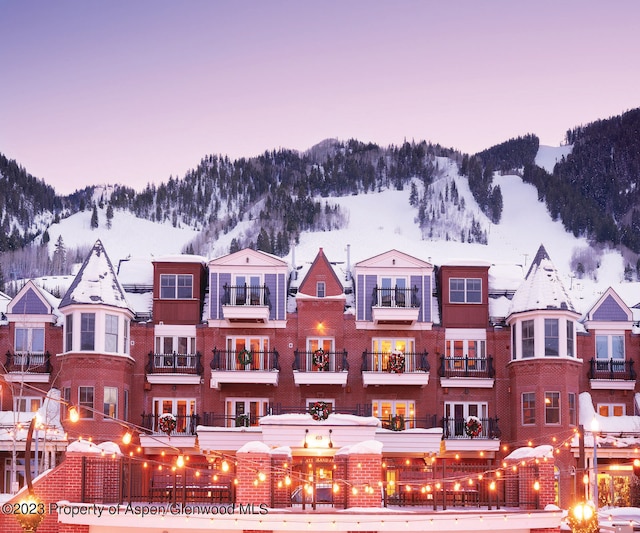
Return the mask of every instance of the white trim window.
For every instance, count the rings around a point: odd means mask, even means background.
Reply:
[[[522,425],[535,425],[536,421],[536,397],[535,392],[524,392],[521,397],[522,421]]]
[[[326,283],[323,281],[317,281],[316,286],[316,297],[321,298],[325,298],[326,294]]]
[[[486,330],[448,330],[445,335],[445,349],[444,354],[445,358],[446,368],[450,370],[459,370],[482,371],[486,370]]]
[[[522,338],[521,343],[522,348],[521,351],[523,358],[531,358],[535,356],[535,320],[523,320],[521,324],[521,334]]]
[[[45,336],[45,331],[44,327],[24,327],[16,326],[15,331],[14,347],[16,355],[28,354],[44,354]]]
[[[482,424],[481,437],[490,434],[487,427],[488,423],[487,415],[488,411],[488,404],[485,402],[445,402],[444,408],[445,426],[445,438],[463,438],[467,436],[465,428],[466,423],[471,416],[479,418]]]
[[[155,353],[165,355],[177,354],[180,355],[192,355],[196,353],[196,337],[173,335],[159,335],[155,337]]]
[[[79,386],[78,391],[78,398],[79,414],[81,419],[94,419],[94,402],[95,394],[93,386]]]
[[[545,343],[545,356],[555,357],[559,356],[559,319],[555,318],[545,318],[544,321]]]
[[[193,299],[193,274],[160,274],[160,299]]]
[[[621,332],[598,332],[596,335],[596,366],[597,370],[610,370],[609,363],[611,361],[614,370],[624,371],[625,353],[625,335]]]
[[[117,315],[105,314],[105,352],[118,352],[118,340],[119,318]]]
[[[118,417],[118,388],[113,386],[105,386],[103,393],[103,414],[105,419],[109,420],[114,419]]]
[[[569,418],[569,424],[573,426],[577,426],[577,410],[576,393],[568,393]]]
[[[449,303],[474,304],[478,304],[482,303],[482,278],[449,278]]]
[[[382,421],[384,427],[390,426],[394,424],[394,418],[399,417],[402,427],[395,427],[398,429],[412,428],[416,427],[416,410],[415,401],[411,400],[391,400],[386,399],[382,400],[372,400],[372,415]]]
[[[232,336],[227,338],[227,355],[226,368],[230,370],[269,370],[271,367],[269,348],[269,337],[255,336]],[[246,365],[241,363],[240,356],[245,350],[251,353],[250,361]]]
[[[264,292],[262,276],[253,274],[235,274],[233,286],[231,293],[230,305],[266,305]]]
[[[626,412],[626,408],[625,404],[613,403],[597,403],[597,411],[599,415],[609,417],[625,416]]]
[[[191,429],[195,430],[195,427],[191,428],[191,417],[196,414],[196,398],[165,398],[159,397],[153,399],[153,414],[157,424],[157,419],[159,415],[167,413],[173,414],[176,418],[176,433],[184,433]],[[158,426],[153,429],[159,431]]]
[[[392,352],[400,352],[405,355],[404,364],[404,371],[415,371],[415,366],[416,362],[414,357],[408,357],[415,354],[415,340],[412,338],[372,338],[372,370],[377,372],[388,371],[390,362],[390,356]]]
[[[560,392],[552,391],[550,392],[548,391],[544,393],[545,403],[545,425],[558,425],[561,423],[560,400]]]
[[[95,351],[96,313],[81,313],[80,345],[80,351]]]
[[[234,427],[257,426],[260,418],[269,414],[269,400],[266,398],[235,398],[231,397],[226,399],[226,427]]]
[[[399,277],[395,276],[381,276],[378,281],[378,285],[380,288],[378,306],[387,307],[398,307],[402,308],[407,307],[411,307],[411,299],[406,290],[409,284],[406,276]]]
[[[41,408],[43,401],[43,397],[31,396],[23,396],[14,398],[14,411],[19,412],[27,412],[32,413],[36,412]]]

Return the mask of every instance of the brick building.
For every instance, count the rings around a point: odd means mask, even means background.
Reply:
[[[0,351],[7,355],[0,382],[2,388],[1,491],[10,492],[23,482],[25,438],[23,428],[51,388],[61,391],[61,422],[67,435],[52,438],[52,425],[44,420],[37,436],[40,471],[61,461],[66,443],[79,437],[119,441],[125,432],[133,432],[133,443],[122,449],[159,467],[135,488],[152,497],[167,495],[172,463],[185,456],[195,471],[216,477],[206,493],[233,498],[237,451],[251,441],[286,450],[287,487],[277,486],[285,477],[273,476],[273,487],[283,490],[285,503],[297,489],[339,485],[343,480],[338,450],[363,441],[382,442],[381,470],[377,479],[386,502],[432,504],[436,485],[456,503],[456,490],[478,500],[489,496],[490,476],[504,468],[503,460],[515,447],[549,445],[555,447],[553,497],[561,506],[584,494],[583,472],[593,476],[590,433],[584,446],[577,432],[579,425],[598,420],[600,500],[604,503],[633,503],[631,462],[640,428],[636,413],[634,364],[640,353],[632,306],[610,288],[584,316],[575,310],[546,251],[542,246],[516,290],[502,290],[490,264],[470,261],[439,265],[393,250],[356,263],[332,263],[321,248],[311,265],[300,266],[248,248],[213,260],[189,255],[154,259],[152,279],[125,285],[98,240],[61,301],[30,280],[10,302],[0,329]],[[69,405],[78,407],[81,419],[74,425],[67,420]]]

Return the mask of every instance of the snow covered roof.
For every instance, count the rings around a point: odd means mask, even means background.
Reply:
[[[562,284],[559,274],[543,246],[541,245],[530,267],[524,282],[516,291],[511,302],[510,314],[543,309],[558,309],[575,311],[567,292]]]
[[[60,308],[74,304],[102,304],[127,309],[131,309],[126,299],[124,291],[116,275],[111,262],[100,240],[97,240],[88,256],[85,260],[73,283],[64,296],[61,303]]]

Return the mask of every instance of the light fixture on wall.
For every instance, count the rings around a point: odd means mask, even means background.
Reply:
[[[308,437],[309,430],[307,429],[305,429],[305,434],[303,447],[306,448],[308,448],[307,435]]]
[[[329,429],[329,439],[328,446],[329,448],[333,448],[333,444],[331,434],[332,436],[332,429]]]

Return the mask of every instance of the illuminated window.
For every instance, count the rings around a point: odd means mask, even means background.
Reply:
[[[560,424],[560,392],[545,392],[545,423],[549,425],[555,425]]]
[[[625,416],[626,408],[624,404],[619,404],[611,403],[609,404],[598,404],[597,408],[598,412],[601,416],[605,416],[609,417],[614,416]]]
[[[403,422],[404,428],[411,428],[415,427],[415,402],[411,400],[374,400],[372,403],[372,415],[382,421],[384,426],[391,426],[393,417],[401,417]]]
[[[268,408],[268,399],[264,398],[226,398],[226,427],[258,426],[259,419],[269,413]]]
[[[90,386],[80,386],[79,389],[78,396],[79,412],[80,418],[89,419],[94,418],[93,414],[94,402],[94,387]]]
[[[108,418],[117,418],[117,409],[118,391],[117,387],[106,386],[104,387],[103,408],[103,414]]]

